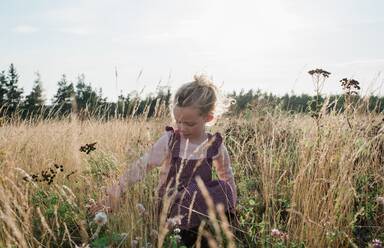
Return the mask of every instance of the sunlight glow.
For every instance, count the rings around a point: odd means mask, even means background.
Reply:
[[[266,1],[255,1],[247,0],[235,2],[214,0],[205,2],[205,11],[198,19],[181,22],[177,34],[183,36],[188,36],[194,40],[204,49],[213,53],[229,55],[243,54],[247,56],[254,54],[259,54],[277,47],[282,48],[288,48],[292,43],[292,36],[290,31],[298,26],[298,18],[289,14],[283,7],[280,1],[276,0]]]

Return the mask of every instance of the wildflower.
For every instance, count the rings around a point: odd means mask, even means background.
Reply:
[[[158,236],[158,231],[153,229],[152,229],[150,233],[150,236],[153,238],[157,238]]]
[[[182,231],[178,228],[176,228],[172,231],[176,234],[178,234]]]
[[[271,230],[271,236],[274,237],[279,237],[280,235],[280,231],[279,230],[274,228],[274,229]]]
[[[131,241],[131,247],[134,248],[138,246],[139,242],[139,241],[135,239]]]
[[[77,246],[75,243],[75,248],[90,248],[89,244],[87,244],[83,243],[81,246]]]
[[[174,236],[175,240],[178,242],[182,241],[181,240],[181,236],[177,234],[177,235]]]
[[[282,239],[283,240],[287,240],[288,238],[288,234],[275,228],[271,230],[271,236],[274,238]]]
[[[144,204],[138,203],[136,206],[137,209],[139,213],[139,215],[143,215],[144,214],[146,210],[144,206],[142,205]]]
[[[182,216],[180,215],[178,215],[172,218],[168,218],[167,221],[167,225],[171,227],[171,228],[177,226],[177,225],[181,225],[181,220]]]
[[[377,197],[376,200],[376,202],[380,205],[384,207],[384,197]]]
[[[92,235],[91,240],[97,238],[101,230],[101,227],[107,223],[107,216],[105,212],[99,211],[101,212],[97,212],[95,216],[94,221],[98,226],[95,233]]]
[[[107,216],[105,212],[97,212],[94,219],[95,223],[100,226],[105,225],[107,222]]]
[[[372,247],[375,248],[383,248],[382,241],[378,239],[374,239],[373,241],[372,239]]]

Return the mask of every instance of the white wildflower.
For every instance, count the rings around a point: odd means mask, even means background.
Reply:
[[[138,203],[136,206],[137,209],[140,215],[143,215],[144,214],[146,210],[144,206],[142,205],[144,204]]]
[[[134,248],[138,246],[139,242],[139,241],[135,239],[131,241],[131,247]]]
[[[181,225],[181,220],[183,216],[179,215],[176,216],[172,218],[168,218],[167,221],[167,225],[171,228],[172,228],[178,225]]]
[[[384,207],[384,197],[377,197],[376,200],[376,202],[380,205]]]
[[[180,242],[181,240],[181,236],[180,235],[176,235],[173,237],[177,240],[176,241]]]
[[[374,239],[373,241],[372,239],[372,247],[375,248],[383,248],[382,241],[378,239]]]
[[[105,212],[97,212],[95,216],[94,220],[97,225],[101,226],[106,224],[108,219],[107,220],[107,216]]]

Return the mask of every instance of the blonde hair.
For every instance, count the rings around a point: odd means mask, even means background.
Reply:
[[[224,96],[219,93],[219,90],[213,82],[205,75],[194,75],[194,81],[183,84],[176,92],[173,97],[171,105],[171,112],[174,119],[172,109],[177,106],[178,107],[195,107],[199,110],[201,115],[209,114],[213,114],[214,120],[207,124],[209,125],[213,124],[218,118],[220,116],[227,111],[229,107],[234,100]]]

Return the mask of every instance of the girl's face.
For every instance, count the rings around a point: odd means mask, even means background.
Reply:
[[[176,122],[177,127],[181,134],[186,138],[192,140],[201,138],[205,131],[205,124],[213,119],[213,117],[211,114],[201,115],[199,110],[194,107],[181,107],[175,106],[173,111]]]

